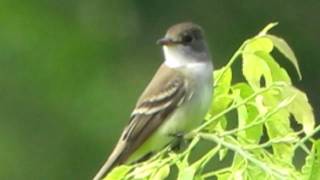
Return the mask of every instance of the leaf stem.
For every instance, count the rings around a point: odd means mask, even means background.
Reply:
[[[219,77],[218,76],[214,83],[214,87],[216,87],[216,86],[220,80],[223,76],[225,72],[226,72],[228,68],[230,68],[232,64],[233,64],[238,57],[238,56],[242,54],[242,51],[245,46],[248,42],[250,40],[246,40],[246,41],[241,44],[241,45],[237,50],[232,56],[228,63],[227,64],[224,68]]]

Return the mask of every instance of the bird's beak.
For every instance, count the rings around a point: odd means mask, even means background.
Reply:
[[[166,37],[159,39],[157,42],[158,45],[167,46],[175,44],[176,42],[170,38]]]

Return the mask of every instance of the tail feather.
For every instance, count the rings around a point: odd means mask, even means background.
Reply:
[[[119,141],[112,153],[99,171],[95,176],[93,179],[94,180],[102,180],[107,174],[109,172],[116,166],[121,164],[125,161],[127,157],[123,156],[124,152],[125,144],[126,143],[120,142]]]

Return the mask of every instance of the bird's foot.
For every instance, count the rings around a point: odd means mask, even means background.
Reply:
[[[171,144],[171,149],[174,151],[180,151],[186,147],[187,147],[187,146],[189,142],[188,140],[184,139],[184,136],[185,134],[181,132],[177,132],[179,133],[171,134],[169,135],[175,138],[174,139],[172,143]]]

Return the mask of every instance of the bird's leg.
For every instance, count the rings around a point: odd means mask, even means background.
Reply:
[[[171,144],[171,149],[174,151],[179,151],[183,149],[188,145],[189,141],[184,138],[185,133],[181,132],[178,132],[176,133],[168,135],[174,137],[174,139]]]

